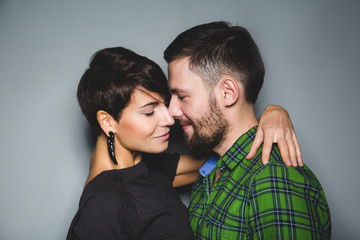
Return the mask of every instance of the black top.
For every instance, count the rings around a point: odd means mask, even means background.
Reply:
[[[193,239],[193,234],[188,222],[187,209],[182,203],[179,197],[171,185],[174,178],[179,158],[178,154],[162,154],[150,155],[143,156],[143,160],[135,166],[125,169],[105,171],[100,174],[88,183],[82,194],[79,205],[79,209],[73,220],[68,233],[67,240],[78,239],[144,239],[148,240],[153,239],[178,239],[180,240]]]

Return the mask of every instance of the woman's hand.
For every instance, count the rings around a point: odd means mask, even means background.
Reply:
[[[249,153],[246,157],[246,159],[250,159],[255,156],[257,150],[263,142],[262,158],[262,162],[264,165],[268,163],[273,142],[278,143],[278,145],[282,159],[287,166],[303,166],[302,156],[301,153],[301,149],[299,144],[291,121],[289,115],[286,110],[279,106],[274,105],[270,105],[266,107],[264,112],[260,118],[258,129],[253,143]]]

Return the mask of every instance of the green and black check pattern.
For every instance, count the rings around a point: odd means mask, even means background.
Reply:
[[[318,180],[307,166],[301,168],[287,167],[281,158],[277,146],[273,147],[268,165],[263,166],[261,162],[261,147],[253,159],[249,161],[245,159],[254,139],[257,128],[256,126],[240,137],[222,158],[218,161],[217,165],[221,170],[221,176],[211,189],[214,180],[215,170],[205,177],[200,176],[193,187],[189,209],[189,219],[196,239],[276,239],[330,239],[331,225],[329,208],[322,188]]]

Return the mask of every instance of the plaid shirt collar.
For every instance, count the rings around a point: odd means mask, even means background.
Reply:
[[[221,169],[223,171],[226,167],[232,170],[232,169],[244,160],[246,156],[249,152],[252,144],[248,144],[250,140],[251,142],[254,141],[254,140],[258,126],[256,125],[245,133],[239,137],[229,150],[221,157],[217,163],[217,167]]]

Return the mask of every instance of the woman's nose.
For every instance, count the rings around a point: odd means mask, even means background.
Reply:
[[[174,97],[172,97],[169,105],[169,109],[168,107],[170,113],[173,118],[178,119],[181,117],[182,113],[182,112],[179,107]]]
[[[164,105],[163,110],[162,118],[161,124],[164,126],[170,126],[174,124],[175,122],[174,118],[171,115],[167,108]]]

